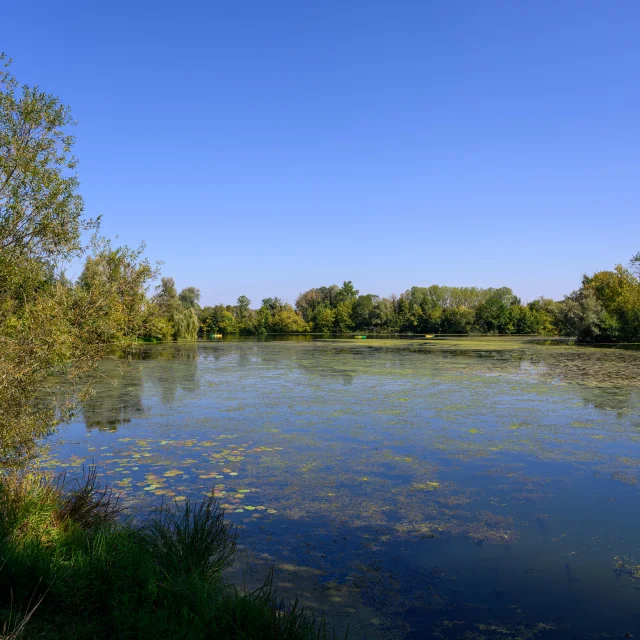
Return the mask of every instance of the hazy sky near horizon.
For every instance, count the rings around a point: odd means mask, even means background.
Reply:
[[[415,284],[509,286],[526,301],[542,295],[558,298],[579,286],[582,273],[611,268],[640,250],[640,7],[638,0],[451,0],[258,1],[220,2],[4,0],[0,9],[0,48],[13,58],[17,78],[60,96],[74,110],[81,185],[88,215],[103,214],[103,233],[133,246],[145,239],[149,258],[164,260],[163,274],[175,276],[178,287],[199,286],[203,304],[230,303],[244,293],[258,306],[262,297],[279,296],[291,302],[306,288],[352,280],[361,293],[398,294]]]

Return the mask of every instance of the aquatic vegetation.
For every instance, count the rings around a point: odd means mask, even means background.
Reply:
[[[500,638],[507,640],[532,640],[540,636],[549,638],[549,632],[558,633],[558,626],[553,623],[544,623],[540,622],[527,624],[518,623],[506,624],[500,622],[472,623],[459,620],[452,621],[444,620],[439,623],[439,628],[434,634],[435,638],[455,637],[467,640],[489,640]],[[447,632],[452,630],[456,634],[452,636]]]
[[[619,576],[624,575],[635,581],[640,581],[640,564],[632,559],[624,557],[622,558],[615,556],[613,561],[614,573]]]
[[[560,580],[570,580],[562,568],[568,557],[579,564],[602,539],[623,555],[633,555],[628,546],[635,520],[624,505],[634,498],[640,462],[638,352],[614,352],[563,345],[549,346],[527,339],[382,340],[363,341],[221,342],[192,345],[197,354],[184,355],[188,345],[147,346],[136,362],[138,383],[128,385],[126,371],[118,382],[137,398],[121,399],[127,405],[145,408],[130,420],[115,424],[117,430],[86,429],[82,419],[62,432],[41,464],[48,469],[77,468],[93,460],[129,509],[144,512],[158,504],[215,495],[256,557],[269,557],[277,567],[304,565],[316,572],[307,589],[313,601],[325,584],[335,584],[334,596],[348,598],[354,612],[369,610],[378,625],[358,617],[361,632],[350,625],[352,637],[383,637],[398,626],[406,606],[448,607],[456,599],[454,588],[467,572],[493,576],[482,558],[519,558],[536,547],[549,564],[558,555]],[[430,567],[437,563],[451,565],[459,555],[467,564],[431,583]],[[283,568],[278,584],[294,593],[303,576]],[[553,570],[538,574],[524,567],[544,592]],[[610,564],[598,563],[598,576],[611,574]],[[385,568],[383,572],[364,569],[372,563]],[[482,599],[470,586],[470,600]],[[394,575],[393,590],[384,576]],[[608,608],[624,607],[624,598]],[[432,585],[427,594],[420,583]],[[118,416],[117,403],[109,405]]]

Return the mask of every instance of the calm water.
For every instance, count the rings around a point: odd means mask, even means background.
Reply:
[[[77,421],[56,434],[45,467],[79,469],[91,460],[131,506],[210,493],[212,486],[239,528],[245,548],[233,578],[250,586],[260,583],[269,567],[275,565],[277,581],[286,593],[302,593],[304,602],[321,608],[340,629],[350,624],[350,638],[571,638],[619,637],[640,633],[640,585],[630,573],[640,561],[640,506],[637,480],[640,463],[640,352],[544,345],[508,339],[213,342],[146,347],[129,368],[107,360],[95,377],[96,394],[85,403]]]

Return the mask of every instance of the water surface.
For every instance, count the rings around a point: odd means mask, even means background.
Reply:
[[[587,349],[518,339],[459,339],[455,340],[346,340],[209,342],[146,346],[129,367],[112,359],[104,362],[94,377],[95,395],[85,402],[76,421],[56,434],[45,467],[78,469],[95,460],[102,476],[119,491],[134,512],[138,505],[211,493],[213,487],[240,531],[245,550],[235,577],[250,586],[262,580],[269,566],[276,566],[276,580],[286,592],[303,594],[304,602],[321,608],[340,629],[349,624],[351,638],[588,638],[640,633],[640,585],[632,574],[640,560],[638,473],[640,465],[640,351]]]

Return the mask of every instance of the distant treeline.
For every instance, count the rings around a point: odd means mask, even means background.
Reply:
[[[582,287],[559,301],[540,298],[524,305],[509,287],[490,288],[438,286],[414,287],[398,296],[382,297],[375,294],[360,294],[351,281],[309,289],[298,296],[294,307],[278,298],[265,298],[258,309],[251,308],[251,300],[241,295],[235,305],[200,306],[200,291],[191,286],[178,293],[173,278],[163,278],[147,310],[149,314],[144,338],[153,340],[192,339],[219,334],[259,335],[263,334],[376,332],[382,333],[539,334],[576,336],[582,342],[639,341],[640,335],[640,253],[632,259],[628,268],[619,265],[612,271],[603,271],[583,278]]]

